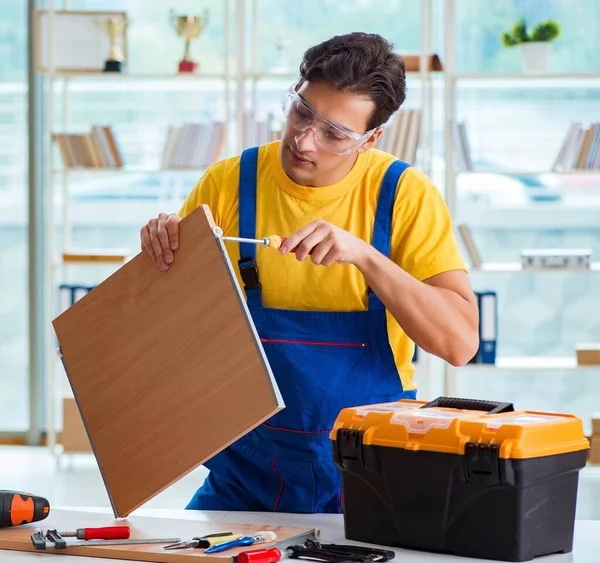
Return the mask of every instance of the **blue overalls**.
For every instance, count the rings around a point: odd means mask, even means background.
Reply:
[[[272,511],[303,513],[342,513],[341,477],[334,463],[329,433],[340,410],[347,407],[416,397],[416,391],[403,391],[388,338],[385,307],[373,292],[369,292],[368,310],[353,312],[324,312],[274,309],[263,307],[260,284],[248,274],[256,271],[254,244],[241,243],[240,248],[240,264],[249,310],[287,407],[205,463],[210,472],[205,482],[188,504],[187,509],[213,510]],[[375,218],[372,245],[387,257],[390,253],[392,213],[398,180],[408,164],[395,160],[386,172],[381,188]],[[256,210],[256,181],[258,148],[242,152],[239,187],[239,232],[241,237],[255,238]]]

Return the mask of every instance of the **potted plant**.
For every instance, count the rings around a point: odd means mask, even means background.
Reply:
[[[560,34],[560,27],[554,20],[546,20],[529,30],[527,28],[525,19],[522,19],[515,23],[511,31],[503,33],[501,37],[502,44],[506,47],[510,47],[520,45],[522,57],[522,63],[524,71],[529,72],[545,72],[547,69],[551,42],[557,38]]]

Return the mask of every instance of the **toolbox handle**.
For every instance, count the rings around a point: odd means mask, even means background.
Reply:
[[[464,410],[470,410],[487,411],[488,414],[495,414],[514,411],[514,407],[512,403],[481,400],[475,399],[444,397],[438,397],[438,398],[421,407],[422,408],[430,408],[434,407],[447,408],[452,408]]]

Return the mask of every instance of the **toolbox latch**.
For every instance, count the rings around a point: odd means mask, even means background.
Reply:
[[[341,469],[349,469],[353,464],[358,463],[367,471],[376,472],[378,468],[378,462],[375,450],[372,446],[365,446],[363,443],[363,431],[343,428],[339,428],[336,435],[334,455],[334,461]]]
[[[465,448],[465,471],[467,481],[483,485],[491,485],[500,483],[499,444],[467,442]]]

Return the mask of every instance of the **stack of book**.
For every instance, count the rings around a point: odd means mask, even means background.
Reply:
[[[274,117],[271,113],[263,120],[257,119],[252,112],[245,112],[244,117],[244,147],[258,146],[272,142],[281,139],[282,127],[277,124]]]
[[[473,171],[473,166],[468,137],[465,122],[453,122],[452,126],[453,144],[453,155],[456,169],[460,171]]]
[[[553,165],[553,171],[592,170],[600,170],[600,123],[592,123],[588,128],[584,128],[582,124],[578,122],[571,124],[558,154]]]
[[[411,164],[415,163],[420,140],[421,126],[421,110],[399,110],[391,119],[377,143],[378,148],[395,156],[399,159],[403,161]]]
[[[217,161],[223,149],[225,138],[225,127],[223,122],[216,121],[208,124],[187,123],[180,126],[169,126],[162,157],[161,168],[165,170],[179,168],[205,168]]]
[[[65,168],[121,168],[123,164],[123,159],[117,142],[110,126],[93,126],[90,132],[85,134],[63,134],[57,133],[52,136],[57,143]]]
[[[463,257],[467,257],[470,263],[472,268],[477,269],[481,268],[482,264],[482,257],[475,243],[470,229],[467,224],[462,223],[455,226],[453,230]]]

